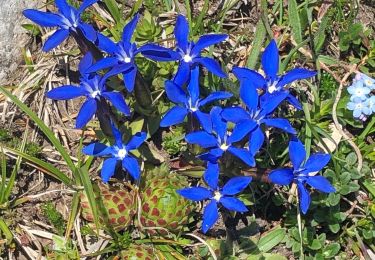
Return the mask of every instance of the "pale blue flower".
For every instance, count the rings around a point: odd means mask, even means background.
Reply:
[[[348,109],[353,111],[353,116],[356,118],[360,118],[361,115],[370,115],[372,112],[369,108],[367,104],[367,100],[363,100],[365,101],[353,102],[352,101],[347,104],[347,107]]]
[[[372,96],[366,100],[366,104],[369,109],[372,112],[370,113],[375,113],[375,96]]]
[[[368,97],[369,93],[371,92],[370,88],[366,87],[363,82],[362,80],[358,80],[354,82],[353,83],[348,89],[349,94],[351,95],[350,100],[356,102],[365,101]]]

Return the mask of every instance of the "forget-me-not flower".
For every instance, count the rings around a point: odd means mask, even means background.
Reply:
[[[115,145],[109,146],[99,142],[93,143],[83,148],[82,152],[87,155],[93,156],[108,157],[104,162],[102,168],[101,173],[101,177],[104,183],[108,182],[110,178],[114,175],[115,169],[117,164],[121,162],[123,170],[125,170],[137,181],[140,177],[140,168],[137,159],[130,154],[131,151],[137,149],[146,139],[148,135],[144,132],[140,132],[134,135],[127,144],[124,144],[122,140],[122,135],[120,131],[112,124],[112,130],[115,141]]]
[[[107,100],[114,105],[115,108],[126,115],[130,115],[130,110],[125,101],[123,96],[120,92],[112,91],[107,91],[105,83],[108,77],[107,75],[101,76],[91,73],[90,74],[87,70],[92,64],[93,59],[91,54],[87,53],[82,59],[79,65],[79,69],[81,76],[79,86],[65,85],[51,90],[45,95],[49,98],[55,100],[67,100],[83,96],[87,98],[83,104],[78,114],[76,121],[76,128],[83,128],[94,115],[96,112],[103,98]]]
[[[371,112],[371,114],[375,113],[375,96],[373,96],[369,97],[366,101],[366,104],[369,109]]]
[[[301,210],[305,215],[311,202],[310,196],[305,186],[307,184],[316,189],[322,192],[327,193],[335,192],[335,189],[325,177],[314,174],[318,172],[326,166],[330,159],[330,154],[317,153],[310,155],[306,162],[304,162],[306,158],[306,151],[303,144],[297,138],[293,138],[289,143],[289,154],[293,167],[294,168],[283,168],[272,171],[269,175],[269,179],[274,183],[281,185],[288,185],[293,182],[297,184],[300,207]]]
[[[54,48],[64,41],[71,33],[76,34],[81,32],[87,40],[93,42],[97,39],[97,34],[94,28],[90,25],[83,22],[80,17],[84,10],[98,1],[99,0],[84,0],[81,6],[77,9],[72,6],[68,4],[66,0],[54,0],[59,12],[57,13],[44,12],[32,9],[27,9],[23,11],[23,15],[37,24],[44,27],[58,27],[59,29],[51,36],[47,40],[44,44],[43,49],[46,52]]]
[[[187,93],[178,85],[172,81],[167,80],[165,83],[165,87],[166,93],[169,99],[174,103],[179,104],[170,109],[166,114],[161,121],[160,126],[165,127],[181,123],[190,112],[195,118],[197,118],[204,130],[209,132],[212,130],[212,126],[209,115],[199,110],[201,107],[217,100],[230,98],[232,94],[227,92],[221,91],[214,92],[205,98],[200,99],[199,82],[199,67],[195,67],[192,71],[190,81],[187,87]]]
[[[212,73],[220,77],[228,77],[222,69],[219,63],[212,58],[206,57],[201,56],[202,50],[210,46],[221,42],[227,39],[229,35],[223,34],[209,34],[203,35],[199,38],[197,42],[189,41],[189,25],[187,19],[182,15],[178,15],[174,31],[175,36],[176,40],[176,47],[177,60],[179,60],[179,67],[174,79],[177,84],[181,85],[186,82],[189,78],[190,74],[192,68],[198,64],[200,64],[207,68]]]
[[[237,127],[245,128],[249,131],[250,135],[249,148],[251,153],[254,155],[259,151],[264,141],[265,135],[260,125],[264,124],[269,127],[275,127],[291,134],[296,134],[296,132],[287,119],[281,118],[272,118],[271,115],[281,102],[288,96],[288,92],[278,92],[268,97],[268,99],[260,99],[256,87],[250,79],[239,77],[240,83],[240,97],[247,109],[238,106],[234,107],[224,108],[222,114],[223,118],[226,120],[237,124]],[[233,69],[233,72],[236,76],[238,71],[243,69],[237,67]],[[256,127],[253,127],[255,122]]]
[[[279,57],[278,48],[275,40],[271,40],[269,44],[265,49],[262,55],[261,61],[265,76],[263,76],[256,71],[245,68],[237,68],[236,76],[240,78],[246,78],[252,81],[257,88],[261,88],[265,90],[265,94],[261,97],[266,100],[272,95],[279,92],[288,92],[287,100],[295,107],[299,109],[303,109],[299,101],[285,89],[285,86],[297,80],[304,79],[312,77],[316,75],[316,71],[312,71],[302,68],[295,68],[289,71],[282,75],[278,75],[279,65]]]
[[[369,107],[367,103],[367,100],[361,101],[363,100],[357,100],[357,102],[352,101],[348,102],[347,107],[348,109],[353,111],[353,116],[356,118],[362,119],[363,117],[364,115],[366,119],[366,116],[371,115],[372,111]]]
[[[109,54],[109,56],[100,60],[91,67],[89,71],[93,72],[104,69],[111,68],[107,75],[113,76],[122,73],[124,80],[125,87],[129,92],[133,92],[136,76],[138,70],[135,61],[135,56],[144,51],[147,57],[157,61],[168,61],[176,59],[174,52],[166,48],[152,44],[147,44],[139,48],[137,48],[136,44],[131,41],[132,37],[137,25],[140,15],[136,14],[130,22],[124,26],[121,41],[114,43],[111,39],[98,32],[98,48]]]
[[[233,144],[243,139],[246,134],[252,129],[256,127],[256,123],[254,121],[253,125],[249,124],[242,126],[236,125],[231,133],[227,130],[227,122],[221,117],[222,109],[219,107],[213,107],[210,113],[210,116],[212,124],[212,134],[205,131],[198,131],[192,132],[186,135],[185,138],[187,142],[193,144],[197,144],[204,148],[210,148],[210,150],[206,153],[199,155],[199,158],[206,161],[215,162],[227,151],[237,157],[250,166],[255,166],[255,162],[254,157],[248,149],[240,148],[235,147]]]
[[[356,103],[358,102],[365,101],[368,97],[369,93],[371,92],[370,88],[365,85],[364,84],[362,80],[356,80],[352,85],[347,88],[348,91],[351,96],[350,95],[350,100],[356,102]]]
[[[374,79],[370,77],[365,74],[361,73],[357,73],[356,77],[355,77],[354,81],[359,81],[363,82],[363,84],[371,90],[375,90],[375,79]]]
[[[222,188],[218,187],[219,175],[219,168],[218,164],[209,164],[204,176],[204,181],[208,184],[208,188],[200,186],[181,189],[176,192],[189,200],[198,201],[208,200],[210,201],[205,208],[203,214],[202,230],[204,234],[215,224],[219,217],[218,208],[220,204],[225,208],[232,211],[242,212],[246,212],[248,211],[244,203],[240,200],[233,196],[241,192],[248,186],[251,181],[251,177],[232,177]]]

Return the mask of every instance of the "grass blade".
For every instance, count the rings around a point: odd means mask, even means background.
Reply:
[[[253,45],[249,57],[248,55],[247,63],[247,67],[251,69],[254,69],[257,64],[258,58],[265,40],[266,36],[266,29],[262,20],[259,20],[256,27],[256,30],[253,42]]]
[[[302,34],[301,23],[299,14],[296,0],[289,0],[288,3],[289,25],[290,24],[294,38],[297,43],[298,44],[302,42]]]
[[[66,239],[69,239],[70,237],[71,230],[73,229],[74,222],[76,218],[78,212],[79,204],[79,193],[77,192],[73,194],[72,203],[70,210],[70,214],[67,222],[65,236]]]

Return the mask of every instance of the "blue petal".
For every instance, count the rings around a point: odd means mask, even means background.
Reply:
[[[266,124],[268,126],[275,127],[280,129],[288,133],[293,134],[295,135],[296,133],[295,129],[291,126],[290,122],[286,119],[279,118],[276,118],[272,119],[264,119],[262,122]]]
[[[145,141],[147,137],[147,133],[143,132],[138,132],[133,136],[126,146],[126,150],[130,151],[136,149]]]
[[[241,81],[246,79],[251,81],[254,87],[255,86],[257,88],[264,88],[267,83],[263,76],[257,72],[256,71],[245,68],[238,67],[234,67],[232,71],[235,76]]]
[[[165,83],[165,90],[168,97],[172,102],[176,103],[180,103],[185,104],[187,101],[186,94],[183,89],[172,81],[168,80],[166,80]]]
[[[277,84],[277,86],[282,87],[296,80],[309,78],[314,76],[318,73],[315,71],[311,71],[306,69],[300,68],[296,68],[291,70],[281,77],[281,78]]]
[[[335,189],[325,177],[321,176],[309,176],[306,181],[309,185],[318,190],[325,193],[329,193],[337,191]]]
[[[293,95],[289,94],[286,98],[287,101],[297,109],[300,110],[302,110],[302,106],[301,104]]]
[[[115,65],[119,63],[118,62],[117,58],[113,57],[108,57],[100,60],[90,67],[87,70],[88,73],[96,72],[103,69],[106,69]],[[113,73],[112,75],[114,75]]]
[[[199,102],[199,106],[203,106],[210,103],[215,101],[218,100],[227,99],[233,96],[231,93],[223,91],[217,91],[212,93],[205,98],[203,99]]]
[[[80,129],[83,128],[94,115],[97,109],[97,102],[95,99],[89,98],[88,100],[84,102],[82,106],[76,119],[76,128]]]
[[[254,86],[252,82],[253,81],[245,79],[247,80],[242,80],[240,84],[240,97],[241,99],[245,104],[248,107],[249,111],[253,111],[253,112],[257,111],[258,107],[258,100],[259,98],[255,84]]]
[[[216,190],[217,188],[219,177],[219,164],[215,163],[208,162],[207,164],[207,168],[204,173],[203,177],[205,181],[209,186],[212,190]]]
[[[164,115],[164,116],[161,121],[160,124],[161,127],[170,127],[168,126],[179,124],[183,122],[185,118],[188,113],[188,110],[184,107],[176,106],[172,108]]]
[[[251,153],[251,154],[255,155],[259,151],[262,146],[264,142],[265,136],[261,128],[261,127],[258,126],[250,135],[249,145],[249,149]]]
[[[227,130],[227,124],[223,119],[221,115],[222,109],[219,107],[216,106],[212,108],[210,114],[212,122],[212,127],[215,132],[220,139],[220,142],[224,142],[224,138],[226,134]]]
[[[199,68],[200,67],[196,66],[192,69],[191,74],[190,81],[187,87],[188,92],[190,96],[192,105],[194,106],[198,101],[200,93],[199,88]]]
[[[137,13],[129,23],[125,25],[124,30],[123,28],[122,40],[123,42],[127,43],[131,42],[131,39],[137,25],[139,18],[139,14]]]
[[[98,142],[96,142],[88,145],[83,148],[82,151],[84,154],[92,156],[102,156],[109,155],[113,153],[113,151],[112,147],[106,145]]]
[[[196,156],[200,159],[206,161],[208,161],[212,163],[217,163],[218,159],[223,155],[224,151],[222,149],[218,148],[213,148],[215,149],[211,149],[209,152],[201,154],[202,155]]]
[[[203,129],[204,130],[209,133],[213,132],[212,131],[212,125],[210,117],[210,115],[206,113],[202,112],[198,110],[192,113],[198,120]]]
[[[80,62],[78,67],[81,75],[85,75],[86,74],[86,70],[93,64],[94,60],[92,55],[91,52],[87,52],[83,57]]]
[[[217,201],[213,200],[205,207],[203,215],[202,229],[203,233],[205,233],[215,224],[219,217],[217,205]]]
[[[271,171],[268,177],[271,181],[272,182],[281,185],[288,185],[292,182],[294,177],[293,170],[288,168],[281,168],[283,169],[279,169]]]
[[[124,81],[126,89],[130,92],[132,92],[134,89],[135,81],[137,72],[137,68],[135,67],[132,68],[123,73]]]
[[[92,25],[91,25],[84,23],[81,22],[78,26],[78,27],[81,31],[87,40],[92,41],[90,42],[95,42],[97,38],[97,33]]]
[[[211,191],[206,188],[202,187],[198,186],[200,187],[193,187],[185,188],[177,190],[176,191],[178,194],[187,199],[194,201],[198,201],[205,200],[212,197],[213,195]]]
[[[255,160],[253,155],[251,154],[249,150],[241,148],[236,148],[231,146],[231,147],[228,148],[228,151],[240,159],[245,163],[250,166],[253,167],[255,166]]]
[[[225,196],[220,199],[220,202],[223,206],[229,210],[233,211],[242,212],[247,212],[248,210],[243,202],[238,199],[237,198]]]
[[[78,87],[70,85],[66,85],[53,89],[46,93],[47,98],[49,98],[55,100],[67,100],[75,98],[86,95],[87,93],[87,91],[80,87]]]
[[[212,135],[204,131],[198,131],[187,134],[185,137],[186,141],[191,144],[197,144],[204,148],[214,147],[217,146],[217,142],[216,138]]]
[[[110,77],[113,76],[117,75],[121,73],[126,72],[134,68],[132,63],[127,63],[125,64],[117,64],[111,69],[103,76],[103,82]]]
[[[216,75],[219,77],[226,78],[227,76],[227,75],[223,70],[220,65],[217,61],[211,58],[207,57],[201,57],[199,58],[195,58],[194,61],[199,63],[205,67],[207,68],[207,70]]]
[[[58,29],[54,34],[50,36],[44,44],[42,51],[47,52],[54,48],[64,41],[69,35],[69,31],[65,29]]]
[[[265,49],[265,50],[262,55],[262,66],[266,74],[272,81],[276,79],[279,67],[279,59],[278,48],[275,40],[271,40],[269,44]]]
[[[244,120],[236,124],[233,130],[231,135],[228,137],[227,142],[228,143],[232,143],[237,142],[241,140],[250,132],[256,127],[257,127],[257,123],[253,120]]]
[[[252,179],[251,177],[239,176],[238,177],[234,177],[232,178],[223,186],[222,191],[221,193],[224,195],[234,195],[239,193],[245,189],[248,186]]]
[[[319,153],[315,153],[310,156],[306,162],[303,168],[307,169],[304,172],[303,170],[304,173],[317,172],[324,168],[328,163],[330,160],[331,156],[328,154]]]
[[[98,48],[101,50],[105,51],[106,53],[113,54],[117,51],[117,47],[115,43],[112,40],[100,33],[97,34],[98,44]]]
[[[55,4],[59,10],[61,14],[66,17],[70,17],[72,13],[75,11],[71,9],[73,8],[67,3],[67,0],[55,0]]]
[[[289,156],[293,165],[294,169],[297,170],[299,169],[302,163],[305,159],[306,155],[305,147],[304,146],[298,138],[294,137],[290,140],[289,145]]]
[[[117,162],[117,158],[107,158],[103,163],[101,173],[101,178],[104,183],[107,183],[109,180],[114,174]]]
[[[221,114],[223,118],[227,121],[235,123],[238,123],[244,120],[250,119],[250,116],[248,112],[241,107],[232,107],[228,108],[224,108]]]
[[[181,55],[174,51],[164,47],[151,43],[143,45],[139,49],[138,47],[137,53],[140,53],[144,56],[152,60],[157,61],[174,61],[179,60]]]
[[[289,93],[285,91],[281,91],[273,94],[266,93],[266,94],[262,96],[261,101],[261,105],[262,110],[261,112],[263,116],[265,116],[272,113],[280,104],[281,102],[287,98],[288,94]]]
[[[126,170],[135,180],[139,180],[141,172],[140,173],[140,168],[137,160],[134,158],[130,156],[128,156],[123,159],[122,164],[123,169],[127,169]]]
[[[105,98],[110,101],[117,110],[128,116],[130,115],[130,110],[124,99],[123,95],[121,93],[117,92],[103,92],[102,95]]]
[[[185,84],[188,80],[190,77],[190,64],[183,61],[180,61],[178,69],[176,74],[173,79],[173,80],[176,84],[181,86]]]
[[[184,16],[182,15],[178,15],[174,31],[175,37],[177,42],[177,46],[184,52],[186,52],[188,47],[189,27],[188,22]]]
[[[80,7],[78,11],[78,13],[81,13],[86,9],[97,2],[99,1],[97,0],[84,0]]]
[[[297,184],[299,200],[300,208],[303,214],[306,214],[310,205],[311,200],[310,196],[308,192],[304,186],[301,182],[298,182]]]
[[[23,11],[23,15],[35,23],[41,26],[47,27],[51,27],[60,26],[62,23],[62,19],[59,15],[51,13],[42,12],[37,10],[31,9],[27,9]]]
[[[196,56],[200,54],[201,51],[205,48],[210,46],[221,42],[227,39],[228,37],[228,35],[224,34],[209,34],[201,36],[195,44],[191,52],[192,54]]]
[[[113,136],[115,140],[116,145],[118,148],[122,148],[123,147],[122,134],[116,127],[113,123],[112,121],[111,123],[111,127]]]

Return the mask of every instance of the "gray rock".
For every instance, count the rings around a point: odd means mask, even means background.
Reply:
[[[36,8],[38,0],[0,0],[0,84],[3,84],[7,82],[7,78],[11,76],[22,60],[22,47],[24,47],[29,37],[25,30],[20,26],[27,21],[22,14],[22,10],[29,8]]]

